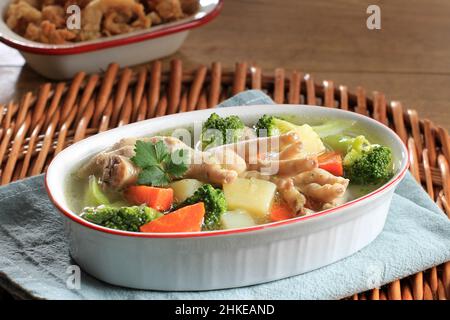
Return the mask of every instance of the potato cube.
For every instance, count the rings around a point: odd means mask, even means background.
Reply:
[[[315,154],[319,154],[325,151],[325,147],[323,143],[318,134],[314,131],[312,127],[306,124],[298,127],[295,131],[298,135],[302,144],[303,152],[307,155]]]
[[[170,184],[170,188],[172,188],[174,192],[174,197],[177,203],[178,202],[182,202],[189,197],[193,195],[195,191],[203,185],[204,184],[200,181],[195,179],[184,179],[177,181],[173,182]]]
[[[258,179],[248,179],[238,178],[232,183],[223,185],[223,189],[229,210],[241,209],[249,212],[256,221],[260,222],[264,221],[270,209],[276,190],[276,185],[271,182]]]
[[[234,211],[228,211],[223,214],[221,218],[221,224],[223,229],[232,229],[250,227],[256,225],[256,224],[252,216],[247,212],[243,210],[236,210]]]

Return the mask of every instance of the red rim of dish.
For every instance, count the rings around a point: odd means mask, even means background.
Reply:
[[[243,233],[286,225],[326,215],[342,209],[353,206],[367,199],[379,194],[390,187],[394,185],[404,177],[410,165],[409,154],[405,144],[392,129],[382,123],[378,123],[392,132],[401,144],[406,157],[406,163],[404,168],[397,175],[397,176],[383,186],[364,196],[346,203],[337,207],[325,210],[315,214],[295,218],[282,221],[275,222],[244,228],[212,231],[200,232],[170,233],[147,233],[131,232],[112,229],[100,226],[89,222],[77,215],[69,212],[60,206],[53,196],[48,185],[47,172],[45,176],[45,187],[51,201],[63,215],[77,223],[78,223],[85,227],[101,232],[114,235],[137,238],[170,238],[174,239],[179,238],[192,238],[203,237],[220,236]],[[49,169],[51,164],[50,162]]]
[[[38,54],[53,55],[66,55],[79,54],[113,47],[125,45],[161,37],[175,33],[184,31],[201,26],[209,22],[218,16],[223,6],[223,0],[218,0],[217,5],[206,15],[200,18],[176,25],[171,26],[154,31],[129,36],[124,38],[107,40],[99,42],[62,48],[48,48],[31,46],[19,41],[0,35],[0,41],[13,48],[26,52]]]

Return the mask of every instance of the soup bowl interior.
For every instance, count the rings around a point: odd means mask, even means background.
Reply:
[[[392,130],[370,118],[354,113],[340,110],[313,106],[272,105],[268,106],[243,106],[209,110],[204,110],[172,115],[146,120],[110,130],[85,139],[67,148],[58,154],[51,163],[46,174],[46,184],[50,198],[63,214],[70,218],[89,226],[101,230],[106,228],[97,226],[79,218],[78,214],[71,209],[70,202],[67,195],[67,184],[75,171],[92,156],[110,147],[122,138],[151,136],[181,128],[193,128],[193,140],[200,135],[201,123],[207,119],[210,114],[214,112],[222,116],[237,115],[248,125],[254,124],[263,114],[267,114],[288,117],[294,117],[302,123],[322,124],[329,120],[341,119],[353,122],[366,131],[372,141],[385,145],[391,148],[393,152],[394,166],[395,173],[391,180],[384,185],[389,185],[401,178],[408,166],[408,157],[406,148],[401,140]],[[204,234],[214,234],[216,231],[211,231]],[[376,190],[366,197],[376,192]],[[124,231],[119,233],[128,233]]]

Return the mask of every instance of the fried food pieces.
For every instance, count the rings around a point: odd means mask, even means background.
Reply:
[[[14,1],[8,8],[6,12],[6,23],[12,30],[21,35],[25,34],[29,24],[40,24],[42,19],[42,15],[41,11],[36,8],[29,2],[25,0],[21,0],[17,1]]]
[[[34,24],[29,24],[27,28],[25,33],[25,37],[31,40],[44,43],[53,44],[62,44],[68,41],[73,40],[76,36],[76,34],[66,29],[57,29],[55,25],[48,21],[42,21],[40,25],[38,26]]]
[[[80,39],[83,41],[96,39],[102,36],[102,33],[108,36],[129,32],[140,29],[149,28],[151,24],[151,19],[145,16],[144,8],[142,4],[138,3],[134,0],[92,0],[83,10],[82,29],[80,33]]]
[[[38,42],[52,44],[63,44],[69,42],[78,42],[85,41],[147,29],[154,25],[178,20],[196,13],[199,8],[199,0],[13,0],[6,11],[5,20],[9,28],[25,38]],[[81,10],[81,29],[68,30],[66,22],[71,13],[67,14],[67,8],[72,5],[77,5]]]
[[[14,0],[7,9],[6,14],[6,23],[12,30],[28,39],[39,42],[53,44],[62,44],[76,39],[76,33],[65,28],[66,20],[65,8],[56,0]]]

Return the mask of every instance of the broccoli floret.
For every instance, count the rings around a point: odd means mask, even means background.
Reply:
[[[383,183],[391,178],[393,174],[392,153],[391,149],[387,147],[375,144],[371,144],[364,136],[357,136],[359,137],[342,139],[339,142],[341,147],[345,145],[348,146],[346,154],[343,160],[344,172],[344,176],[354,183],[366,185]]]
[[[276,136],[290,132],[298,130],[300,126],[280,118],[275,116],[263,115],[258,121],[255,126],[256,132],[259,137],[265,137]]]
[[[203,149],[209,148],[220,145],[224,144],[233,143],[237,142],[243,135],[245,125],[239,117],[234,115],[226,117],[221,117],[214,112],[207,120],[203,125],[202,130],[202,145]]]
[[[177,207],[178,208],[197,203],[203,202],[205,206],[205,216],[202,229],[207,230],[213,230],[220,229],[220,222],[222,214],[227,210],[226,200],[224,194],[222,190],[214,188],[211,184],[205,184],[195,191],[195,192],[192,196],[188,198]]]
[[[258,137],[267,137],[280,135],[280,132],[275,123],[276,118],[274,116],[264,115],[258,120],[258,121],[255,126],[256,132]]]
[[[88,221],[108,228],[126,231],[132,231],[136,232],[139,231],[139,227],[163,215],[156,210],[146,206],[116,207],[102,205],[97,207],[88,207],[82,212],[81,217]]]

